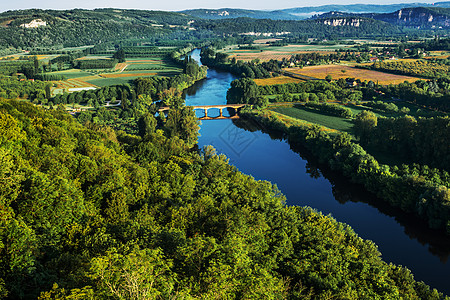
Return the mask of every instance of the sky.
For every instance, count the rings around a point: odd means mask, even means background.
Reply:
[[[0,0],[0,11],[32,8],[53,9],[62,9],[83,8],[88,9],[109,7],[120,8],[127,8],[151,10],[166,10],[175,11],[196,8],[234,8],[255,9],[264,10],[269,9],[271,10],[298,7],[311,6],[317,6],[327,4],[354,4],[358,3],[371,4],[383,4],[406,3],[416,2],[427,3],[433,2],[425,0],[424,1],[392,0],[342,0],[344,1],[317,0],[313,2],[309,0],[279,0],[275,1],[271,0],[78,0],[74,1],[58,0]]]

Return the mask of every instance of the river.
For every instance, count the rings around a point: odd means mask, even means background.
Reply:
[[[292,149],[288,143],[275,134],[263,133],[257,125],[239,120],[204,120],[200,128],[199,147],[212,144],[219,153],[225,154],[231,163],[244,173],[248,174],[259,180],[268,180],[275,184],[287,198],[287,205],[309,206],[332,216],[339,221],[349,224],[360,237],[374,241],[378,246],[384,260],[399,265],[405,266],[411,270],[417,280],[422,281],[450,296],[450,238],[440,231],[427,229],[426,223],[415,217],[402,212],[385,204],[360,186],[353,184],[338,174],[331,171],[325,166],[318,165],[316,161],[305,153],[297,149]],[[213,105],[226,103],[226,93],[231,83],[236,77],[226,72],[209,69],[207,78],[197,83],[185,92],[186,105]],[[198,49],[191,53],[192,58],[200,61]],[[209,110],[207,115],[212,116],[220,114]],[[200,110],[199,117],[203,114]]]

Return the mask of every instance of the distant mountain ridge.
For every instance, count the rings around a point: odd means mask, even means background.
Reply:
[[[412,26],[431,27],[435,26],[448,27],[450,26],[450,8],[426,7],[419,7],[415,8],[408,8],[402,9],[393,13],[376,15],[373,18],[378,20],[387,22],[395,25]]]
[[[427,7],[450,8],[450,1],[445,2],[427,3],[406,3],[382,5],[370,4],[327,5],[290,8],[270,11],[258,10],[252,10],[231,8],[209,9],[195,9],[180,11],[182,13],[204,19],[223,19],[243,17],[247,17],[259,19],[288,20],[297,20],[306,19],[316,15],[332,12],[338,12],[352,14],[368,14],[372,13],[376,14],[387,13],[392,13],[406,8]]]
[[[440,7],[414,7],[410,8],[405,8],[389,13],[384,13],[380,14],[374,13],[367,13],[359,14],[336,11],[333,11],[319,15],[313,16],[313,19],[334,19],[356,17],[369,18],[389,23],[393,25],[412,27],[450,27],[450,8]]]
[[[246,17],[258,19],[286,20],[298,20],[302,18],[280,10],[271,11],[253,10],[238,9],[228,8],[222,8],[220,9],[194,9],[181,11],[179,12],[196,17],[204,19],[216,20],[217,19],[224,19]]]
[[[360,4],[338,5],[325,5],[313,7],[302,7],[286,9],[282,9],[283,12],[298,16],[300,17],[307,18],[315,14],[320,14],[329,12],[333,11],[337,11],[345,13],[391,13],[403,9],[407,8],[420,7],[450,7],[450,2],[437,2],[432,4],[430,3],[422,3],[411,3],[389,4],[384,5],[370,4]]]

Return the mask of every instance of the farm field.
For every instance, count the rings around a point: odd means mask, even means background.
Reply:
[[[157,74],[155,73],[146,72],[134,73],[127,73],[123,72],[121,73],[116,73],[104,74],[100,74],[98,79],[105,78],[121,78],[125,77],[142,76],[140,77],[149,76],[153,76]]]
[[[117,85],[122,84],[131,83],[131,81],[142,76],[128,76],[126,77],[107,78],[103,78],[88,80],[87,83],[100,87],[103,87],[113,85]]]
[[[77,69],[72,69],[68,70],[52,72],[46,73],[50,75],[52,74],[65,76],[66,79],[74,79],[82,77],[91,76],[92,74],[88,72]]]
[[[127,71],[146,70],[151,70],[170,71],[181,71],[181,69],[176,66],[163,66],[165,65],[160,66],[159,64],[149,64],[143,63],[141,64],[128,64],[125,70]]]
[[[376,71],[355,68],[347,66],[339,65],[322,65],[318,66],[314,66],[301,68],[288,68],[284,70],[295,74],[299,74],[305,76],[312,77],[320,79],[325,79],[326,75],[331,75],[332,79],[336,80],[340,78],[353,78],[358,79],[362,81],[366,80],[368,81],[372,80],[373,82],[377,83],[384,85],[393,84],[397,84],[401,83],[405,81],[413,82],[420,79],[420,78],[408,76],[392,74]]]
[[[102,87],[112,85],[129,83],[133,80],[139,77],[160,76],[173,76],[181,73],[183,70],[176,65],[169,61],[164,60],[160,57],[140,57],[127,59],[126,62],[116,64],[113,72],[100,70],[96,70],[95,73],[83,70],[75,69],[68,70],[49,73],[47,74],[60,74],[65,76],[66,80],[52,82],[57,86],[52,89],[52,93],[55,94],[73,91],[77,89]],[[97,59],[105,56],[87,56],[81,59]]]
[[[8,61],[14,60],[18,60],[20,56],[21,55],[16,54],[18,55],[15,54],[13,55],[8,55],[0,57],[0,60],[10,60]]]
[[[178,65],[161,57],[146,57],[144,58],[127,58],[125,64],[128,66],[124,70],[128,71],[137,70],[156,70],[156,69],[160,70],[181,71]]]
[[[430,59],[436,58],[439,59],[448,59],[446,58],[450,57],[450,52],[448,51],[429,51],[430,55],[423,58]]]
[[[291,117],[309,122],[318,124],[334,130],[343,131],[347,132],[351,134],[353,125],[351,121],[347,119],[329,115],[321,114],[311,109],[301,107],[286,107],[281,106],[277,107],[271,107],[270,110]]]
[[[267,38],[263,39],[265,38],[261,39],[255,40],[254,39],[253,44],[266,44],[272,42],[280,41],[283,39],[275,38]]]
[[[107,55],[87,55],[89,56],[85,56],[75,59],[78,60],[86,60],[103,59],[111,59],[111,56]]]
[[[261,86],[268,85],[272,85],[290,83],[296,83],[304,81],[302,80],[286,76],[279,76],[277,77],[268,78],[260,79],[253,79],[253,80],[256,84]]]
[[[117,63],[114,69],[116,71],[123,71],[127,66],[127,64],[125,63]]]
[[[53,81],[54,85],[55,85],[52,89],[52,93],[53,95],[60,94],[67,92],[78,91],[80,90],[93,89],[97,88],[97,86],[86,81],[84,80],[87,78],[93,78],[96,76],[90,76],[88,77],[84,77],[77,79],[70,79],[62,81]]]
[[[313,52],[316,52],[322,54],[327,54],[334,53],[338,49],[348,49],[353,47],[353,45],[298,45],[276,46],[270,46],[266,44],[254,44],[258,49],[238,49],[238,46],[236,45],[224,48],[221,52],[229,54],[230,58],[235,57],[237,60],[250,61],[254,59],[258,59],[261,61],[268,61],[272,59],[282,60],[284,58],[290,58],[292,55]],[[260,40],[261,42],[265,40]]]

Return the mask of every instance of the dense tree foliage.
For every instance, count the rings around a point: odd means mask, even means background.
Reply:
[[[85,59],[83,60],[77,60],[76,63],[76,67],[77,67],[81,69],[110,69],[114,67],[117,63],[117,60],[113,59]]]
[[[34,79],[44,81],[57,81],[64,80],[66,79],[64,75],[60,74],[50,74],[42,73],[40,74],[36,74],[34,77]]]
[[[65,46],[63,47],[90,45],[133,38],[142,39],[143,36],[161,36],[171,31],[171,29],[156,27],[151,25],[185,25],[193,18],[177,13],[158,11],[123,10],[106,9],[86,10],[78,9],[61,11],[55,10],[34,10],[11,11],[0,13],[0,19],[3,23],[11,21],[8,26],[0,28],[0,46],[21,48]],[[28,23],[35,19],[41,19],[48,24],[37,28],[21,28],[21,24]],[[183,29],[176,27],[177,30]]]
[[[352,111],[348,108],[338,104],[320,103],[309,102],[304,105],[307,107],[319,110],[320,111],[325,114],[342,117],[345,118],[350,118],[354,117]]]
[[[365,106],[373,108],[380,111],[389,112],[398,112],[399,110],[398,106],[392,102],[376,101],[369,101],[364,103]]]
[[[424,49],[427,51],[445,50],[450,51],[450,39],[448,38],[439,38],[438,36],[433,39],[427,40],[420,44],[414,46],[419,47]]]
[[[22,80],[15,76],[4,76],[0,75],[0,98],[14,99],[17,98],[27,98],[31,100],[38,99],[40,100],[45,98],[45,88],[46,84],[40,81]]]
[[[397,154],[416,162],[445,170],[450,171],[450,147],[446,141],[450,135],[450,117],[420,118],[416,119],[410,116],[406,116],[399,118],[378,118],[377,124],[372,128],[368,142],[380,151]]]
[[[370,67],[376,70],[380,70],[392,73],[401,74],[431,78],[443,77],[447,77],[449,72],[449,66],[440,63],[427,61],[423,60],[404,60],[400,61],[390,61],[376,62]]]
[[[231,86],[227,93],[227,103],[239,103],[252,104],[256,99],[259,95],[258,87],[254,81],[248,78],[244,78],[240,79],[237,79],[231,82]]]
[[[384,87],[379,89],[389,97],[400,99],[436,109],[447,112],[450,112],[450,79],[446,78],[433,79],[435,80],[425,81],[422,80],[411,83],[406,82],[396,85],[391,85]]]
[[[39,72],[39,67],[36,68],[34,60],[34,58],[30,58],[32,59],[28,59],[5,61],[0,61],[0,74],[7,75],[13,75],[17,73],[21,73],[25,74],[26,77],[30,78],[34,78],[34,75]]]
[[[133,46],[135,47],[129,46],[125,47],[122,47],[121,50],[123,50],[125,57],[139,57],[160,56],[164,56],[169,55],[172,51],[173,53],[173,49],[168,48],[168,49],[161,48],[154,46],[140,46],[142,47]]]
[[[256,78],[268,78],[272,76],[270,72],[279,72],[280,70],[279,63],[275,60],[271,60],[267,62],[260,63],[256,61],[249,62],[237,61],[233,58],[230,62],[227,53],[216,52],[209,47],[207,48],[202,48],[201,56],[201,60],[203,64],[207,65],[207,66],[227,71],[241,77]]]
[[[113,56],[113,59],[117,60],[120,63],[122,63],[126,61],[125,58],[126,57],[125,52],[123,49],[120,49],[116,51]]]
[[[96,109],[92,111],[82,111],[77,117],[81,123],[92,122],[96,124],[107,125],[131,133],[138,133],[143,136],[153,122],[147,114],[155,114],[159,106],[167,106],[171,108],[168,118],[160,121],[159,128],[163,129],[171,136],[182,136],[189,145],[193,145],[197,140],[198,123],[192,111],[185,107],[182,98],[182,91],[196,82],[206,77],[206,67],[201,67],[189,57],[178,62],[183,65],[183,74],[170,77],[155,77],[137,78],[132,86],[128,85],[121,85],[105,87],[95,90],[75,92],[70,94],[58,95],[52,99],[54,104],[81,103]],[[116,102],[120,99],[120,105]]]
[[[202,152],[192,151],[178,135],[168,137],[151,126],[144,138],[115,132],[110,129],[89,124],[84,128],[71,117],[58,111],[45,111],[24,102],[2,101],[0,105],[0,182],[0,225],[0,248],[3,256],[0,262],[0,293],[8,299],[94,299],[155,299],[180,297],[187,298],[235,298],[258,299],[293,298],[387,299],[398,298],[421,299],[443,299],[442,295],[420,282],[416,282],[408,269],[383,263],[375,245],[358,237],[349,227],[308,208],[284,206],[284,198],[274,185],[264,181],[257,181],[228,164],[224,156],[215,154],[211,147]]]
[[[278,95],[275,99],[276,102],[325,102],[331,100],[338,100],[343,102],[354,101],[360,101],[363,97],[363,91],[356,89],[348,88],[345,80],[332,82],[322,81],[311,81],[295,83],[290,83],[273,85],[257,86],[253,80],[246,78],[234,80],[227,94],[227,100],[231,103],[251,103],[253,98],[260,96]]]
[[[293,55],[288,59],[283,59],[282,64],[284,66],[295,66],[300,67],[318,65],[335,63],[339,63],[342,60],[356,60],[361,56],[361,52],[358,56],[356,52],[346,51],[341,51],[337,50],[336,53],[328,54],[324,54],[316,52],[297,54]],[[368,58],[368,55],[363,55]]]

